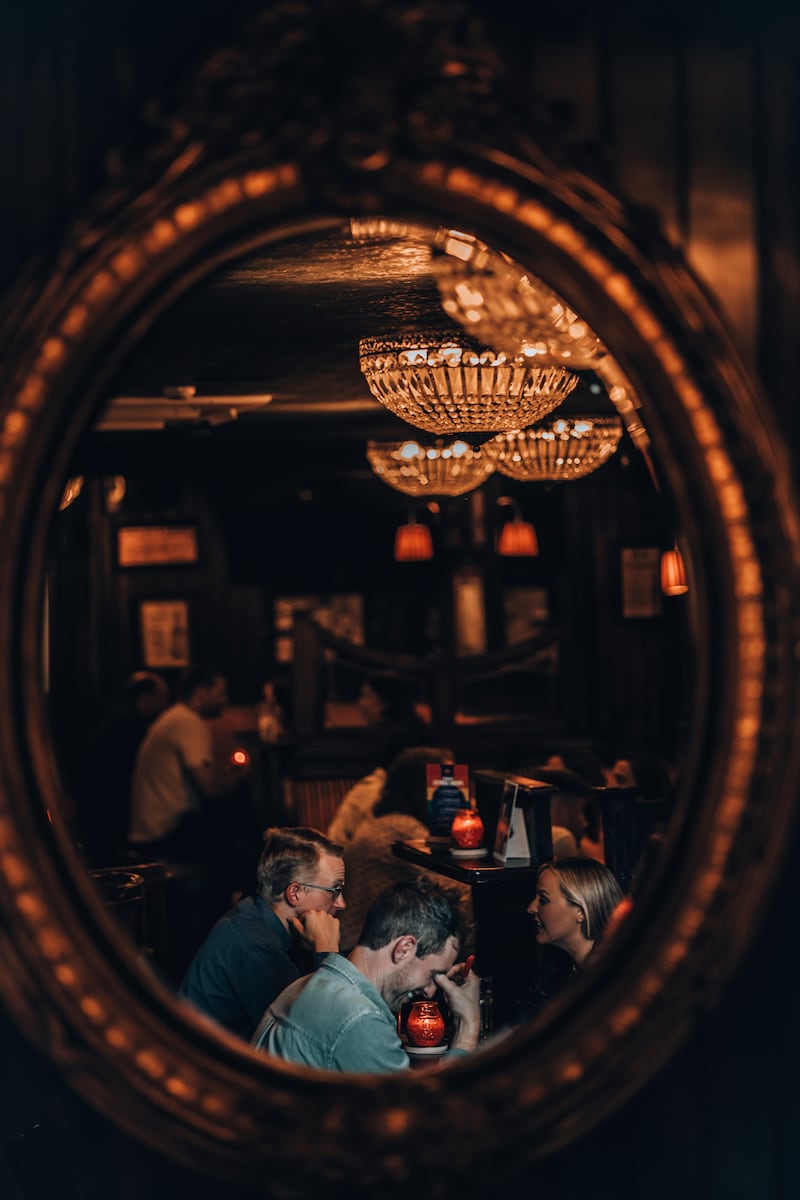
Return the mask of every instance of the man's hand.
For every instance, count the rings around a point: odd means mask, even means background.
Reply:
[[[473,1050],[477,1047],[480,1029],[480,979],[471,971],[464,983],[460,984],[465,964],[454,965],[448,974],[441,973],[434,976],[434,981],[446,998],[455,1022],[455,1033],[451,1047],[467,1050]]]
[[[288,921],[306,948],[317,953],[338,953],[340,945],[340,926],[337,918],[324,910],[311,910],[305,912],[301,917],[291,916]]]

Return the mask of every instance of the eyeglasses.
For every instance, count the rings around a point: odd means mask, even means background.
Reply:
[[[308,888],[312,888],[318,890],[322,890],[331,894],[336,899],[340,898],[343,895],[345,884],[338,884],[331,886],[314,884],[312,883],[299,883],[299,885]]]

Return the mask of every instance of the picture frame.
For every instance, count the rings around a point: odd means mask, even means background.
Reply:
[[[273,618],[275,635],[274,654],[276,663],[287,664],[293,662],[294,652],[293,636],[295,620],[298,614],[308,614],[322,627],[335,636],[351,642],[356,645],[363,645],[365,640],[364,596],[359,593],[328,593],[324,595],[275,596],[273,603]]]
[[[153,525],[118,526],[117,533],[117,566],[123,569],[141,567],[195,565],[199,559],[199,550],[196,526],[191,525],[159,526]]]
[[[658,546],[623,546],[620,550],[620,598],[622,619],[628,620],[661,618],[663,612],[660,582],[660,564],[661,552]]]
[[[523,643],[545,630],[551,619],[551,608],[550,589],[544,584],[518,586],[514,585],[503,588],[503,612],[505,628],[505,642],[508,647]]]
[[[189,606],[185,599],[159,600],[142,601],[139,606],[139,617],[143,665],[149,669],[186,668],[190,663]]]
[[[455,572],[452,580],[453,614],[457,656],[466,656],[484,654],[487,649],[487,632],[485,599],[483,578],[476,569],[462,569]]]

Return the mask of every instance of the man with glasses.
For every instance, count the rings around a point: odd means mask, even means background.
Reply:
[[[458,906],[444,889],[420,876],[415,880],[399,882],[379,895],[370,908],[357,944],[347,957],[330,953],[316,972],[291,984],[268,1008],[252,1042],[254,1047],[302,1065],[329,1070],[380,1073],[407,1069],[410,1064],[397,1031],[397,1015],[408,999],[432,997],[439,987],[449,1003],[455,1027],[450,1055],[475,1050],[479,1034],[479,979],[470,973],[462,982],[463,965],[455,962],[463,948],[465,932]]]
[[[249,1040],[267,1007],[280,992],[301,975],[301,967],[318,966],[327,953],[339,950],[339,924],[336,916],[345,906],[343,848],[312,828],[270,828],[264,834],[264,845],[257,868],[257,895],[242,900],[217,922],[193,959],[180,988],[180,995],[234,1034]],[[315,955],[310,964],[301,962],[304,951]]]

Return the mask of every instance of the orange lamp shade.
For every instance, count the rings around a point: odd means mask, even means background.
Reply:
[[[661,559],[661,586],[663,594],[667,596],[675,596],[684,594],[689,591],[683,559],[679,550],[675,548],[663,553]]]
[[[501,556],[520,557],[526,556],[531,557],[537,556],[539,552],[537,535],[533,525],[528,522],[517,519],[513,519],[505,524],[501,531],[498,547],[498,551]]]
[[[433,556],[433,547],[431,534],[429,529],[426,525],[418,523],[410,523],[398,527],[395,537],[394,548],[394,559],[399,562],[422,561],[430,560]]]

